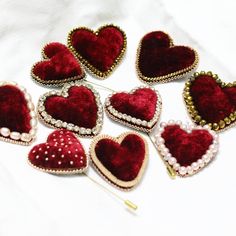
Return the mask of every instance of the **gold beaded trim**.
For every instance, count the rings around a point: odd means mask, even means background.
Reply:
[[[123,57],[126,50],[127,42],[127,38],[125,32],[119,27],[112,24],[108,24],[101,27],[96,31],[93,31],[93,30],[86,27],[81,27],[75,28],[73,29],[69,32],[67,41],[69,49],[73,52],[73,53],[79,60],[87,69],[90,73],[100,79],[104,79],[109,76],[118,65],[121,61]],[[123,41],[123,46],[121,50],[120,54],[115,60],[113,64],[110,69],[104,72],[101,71],[96,68],[92,65],[85,59],[84,59],[82,55],[78,53],[72,44],[72,35],[75,31],[83,29],[91,32],[96,35],[98,35],[100,31],[107,27],[113,27],[119,30],[123,35],[124,43]]]
[[[221,120],[217,123],[209,123],[201,117],[196,108],[194,105],[194,102],[190,92],[190,88],[193,81],[200,75],[208,75],[212,77],[217,83],[221,88],[230,87],[236,87],[236,81],[232,83],[226,83],[221,80],[218,76],[217,74],[214,74],[210,71],[206,72],[204,71],[199,72],[201,73],[195,72],[193,75],[185,84],[185,89],[184,87],[183,95],[184,101],[186,105],[188,113],[189,113],[193,122],[202,126],[207,125],[213,130],[217,132],[220,132],[229,128],[235,125],[236,123],[236,111],[231,113],[229,116],[224,118],[224,120]]]
[[[37,83],[44,86],[53,87],[60,87],[64,85],[64,84],[68,82],[72,82],[77,80],[81,80],[85,79],[86,75],[84,69],[77,58],[75,57],[76,60],[79,65],[80,65],[81,71],[82,72],[81,75],[75,76],[60,80],[43,80],[38,76],[34,74],[34,69],[37,64],[47,61],[51,61],[50,60],[45,53],[44,49],[50,44],[48,42],[43,48],[41,53],[43,60],[40,61],[35,63],[32,67],[31,70],[31,76],[34,80]]]
[[[138,78],[143,82],[148,83],[146,84],[163,83],[169,82],[173,80],[182,79],[191,75],[196,69],[198,65],[199,61],[199,57],[197,51],[191,48],[191,47],[186,46],[184,47],[188,48],[193,51],[195,55],[195,59],[192,65],[186,68],[166,75],[155,77],[148,77],[142,74],[139,67],[139,61],[142,43],[143,38],[142,38],[139,43],[136,55],[136,62],[135,62],[137,74],[138,74]],[[173,42],[173,39],[166,33],[164,34],[167,34],[170,40],[170,48],[175,46]]]
[[[89,151],[93,166],[104,179],[111,184],[120,189],[125,190],[129,190],[135,187],[140,181],[144,173],[147,166],[149,153],[148,149],[148,145],[146,141],[141,135],[136,132],[126,132],[115,138],[108,135],[100,135],[95,137],[90,146],[90,147]],[[130,181],[123,181],[114,176],[100,161],[97,157],[96,155],[95,148],[97,143],[102,139],[109,139],[119,144],[121,143],[126,136],[131,135],[129,134],[133,134],[138,136],[144,141],[145,147],[145,156],[140,170],[136,178]]]

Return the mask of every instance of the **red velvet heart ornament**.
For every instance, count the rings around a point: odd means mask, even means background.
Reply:
[[[48,44],[44,47],[42,51],[43,61],[38,62],[33,65],[31,72],[32,78],[37,82],[44,85],[55,86],[62,86],[64,83],[72,81],[81,80],[86,76],[79,62],[66,46],[57,42],[53,42]]]
[[[78,82],[71,82],[64,85],[61,91],[51,91],[47,93],[40,97],[38,105],[38,112],[39,116],[43,122],[47,125],[51,127],[60,128],[64,128],[72,131],[80,136],[85,136],[90,137],[96,135],[100,132],[102,126],[103,116],[103,111],[99,95],[91,86],[86,84],[82,84]]]
[[[69,33],[68,38],[68,45],[69,47],[77,57],[86,67],[91,73],[100,78],[103,79],[111,74],[114,69],[121,60],[123,56],[126,49],[126,36],[124,32],[118,27],[113,25],[107,25],[101,27],[96,31],[83,27],[78,28],[74,29]]]
[[[29,145],[35,138],[37,122],[36,115],[34,111],[34,106],[31,100],[31,97],[24,88],[16,84],[15,82],[1,81],[0,84],[0,138],[1,140],[24,145]]]
[[[232,126],[236,124],[236,83],[230,83],[226,84],[219,79],[217,75],[213,75],[212,72],[206,72],[202,71],[202,72],[194,74],[186,84],[183,95],[188,110],[194,122],[203,126],[207,124],[209,126],[216,131],[221,131]]]
[[[173,42],[169,35],[161,31],[155,31],[147,34],[141,39],[138,49],[137,54],[136,66],[139,78],[145,82],[149,83],[162,82],[167,82],[176,79],[181,79],[186,77],[190,75],[196,68],[198,64],[198,56],[197,52],[193,49],[189,47],[185,46],[174,46]]]
[[[145,86],[141,86],[143,87],[138,87],[134,89],[129,93],[125,92],[114,93],[107,98],[105,105],[105,110],[109,116],[116,121],[141,131],[147,132],[151,132],[155,126],[159,118],[162,104],[160,95],[159,95],[158,91],[153,88]]]
[[[218,150],[218,138],[217,134],[208,127],[195,126],[191,125],[185,125],[178,121],[170,121],[167,123],[161,123],[161,127],[156,135],[156,143],[158,150],[164,161],[174,169],[178,175],[183,176],[189,176],[195,174],[208,164],[215,156]]]
[[[60,174],[71,174],[84,172],[88,166],[88,160],[83,147],[79,140],[75,136],[72,132],[62,129],[61,130],[57,130],[51,133],[48,137],[46,143],[39,144],[33,147],[29,153],[28,158],[30,164],[34,167],[38,169],[49,173]]]
[[[135,186],[140,180],[144,172],[148,159],[148,147],[146,142],[139,134],[132,132],[122,133],[118,138],[114,138],[107,135],[101,135],[95,138],[90,147],[90,155],[94,166],[97,171],[107,180],[111,183],[118,187],[122,189],[129,189]]]

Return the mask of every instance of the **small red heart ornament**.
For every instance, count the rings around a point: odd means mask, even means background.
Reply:
[[[80,142],[73,133],[67,130],[61,129],[62,130],[57,130],[51,133],[48,137],[46,143],[39,144],[33,147],[29,153],[28,158],[29,163],[34,167],[38,169],[49,173],[60,174],[71,174],[84,172],[88,166],[88,160],[83,147]]]
[[[101,135],[96,137],[92,143],[90,147],[90,154],[92,162],[96,170],[107,180],[114,185],[122,189],[126,189],[127,190],[133,188],[141,179],[146,167],[148,159],[148,147],[146,142],[139,134],[132,132],[124,133],[117,138],[112,137],[107,135]]]
[[[85,67],[93,74],[99,78],[103,79],[110,75],[115,68],[119,63],[123,57],[124,53],[126,49],[126,36],[123,30],[116,26],[112,25],[106,25],[101,27],[96,31],[90,29],[85,27],[76,28],[71,31],[68,36],[68,45],[69,47]]]
[[[145,35],[141,40],[137,51],[136,68],[140,79],[145,82],[148,83],[167,82],[176,79],[181,79],[186,77],[193,73],[196,68],[198,64],[198,56],[197,52],[193,49],[189,47],[185,46],[174,46],[173,41],[169,35],[161,31],[154,31]]]
[[[21,86],[14,82],[6,81],[1,81],[0,84],[0,138],[1,140],[24,145],[29,145],[35,138],[37,126],[37,121],[36,114],[34,110],[34,105],[32,102],[30,94],[26,90],[25,88]]]
[[[218,150],[218,135],[207,126],[205,127],[189,125],[182,124],[180,121],[172,121],[172,120],[167,123],[161,123],[161,127],[155,136],[156,138],[156,144],[159,152],[165,162],[169,165],[175,170],[177,174],[183,177],[192,175],[198,172],[208,164],[215,156]]]
[[[32,78],[37,82],[44,85],[53,86],[62,86],[64,83],[72,81],[81,80],[85,77],[85,73],[79,62],[69,49],[64,45],[60,43],[56,42],[52,42],[47,44],[42,51],[43,60],[34,64],[31,71]]]
[[[82,84],[78,82],[71,82],[64,85],[61,91],[52,91],[48,92],[40,97],[37,108],[39,116],[44,123],[49,126],[55,128],[64,128],[69,130],[80,136],[92,137],[100,132],[102,126],[103,118],[103,111],[99,95],[91,86],[86,84]]]
[[[118,92],[114,93],[107,98],[105,104],[105,110],[109,116],[114,120],[131,127],[145,132],[151,132],[155,126],[158,120],[160,115],[162,102],[161,101],[161,97],[157,90],[153,88],[146,86],[142,86],[134,89],[129,93],[125,92]]]
[[[186,106],[189,113],[194,122],[203,126],[207,124],[209,126],[216,131],[222,131],[231,127],[236,124],[236,83],[231,83],[225,84],[217,75],[210,72],[205,72],[203,71],[199,73],[196,73],[186,82],[183,94]]]

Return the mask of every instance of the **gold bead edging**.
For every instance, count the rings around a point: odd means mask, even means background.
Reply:
[[[70,31],[68,35],[67,41],[68,47],[72,52],[85,67],[91,74],[98,78],[102,80],[108,77],[120,63],[125,53],[127,45],[127,38],[125,32],[119,27],[112,24],[108,24],[102,26],[95,31],[89,28],[85,27],[81,27],[75,28]],[[107,27],[113,27],[117,29],[122,33],[124,41],[123,42],[123,46],[119,55],[115,60],[113,64],[110,69],[104,72],[101,71],[96,68],[92,65],[85,59],[84,59],[82,55],[79,54],[73,46],[71,37],[74,32],[81,29],[87,30],[95,34],[96,35],[98,35],[100,31]]]
[[[232,113],[227,117],[224,118],[224,120],[221,120],[217,123],[209,123],[200,116],[195,106],[194,107],[194,102],[190,92],[190,88],[192,83],[198,76],[203,75],[208,75],[212,77],[217,83],[221,88],[230,87],[236,87],[236,82],[230,83],[226,83],[221,80],[218,76],[217,74],[213,74],[211,71],[205,72],[206,71],[202,71],[200,72],[195,72],[189,79],[185,84],[184,90],[183,93],[183,98],[186,105],[187,110],[190,115],[190,116],[194,123],[198,124],[201,126],[207,125],[213,130],[217,132],[220,132],[230,128],[231,127],[235,125],[236,125],[236,111]]]
[[[166,83],[172,81],[172,80],[183,79],[183,78],[191,76],[197,68],[198,66],[199,61],[199,57],[197,51],[190,47],[186,46],[184,47],[188,48],[194,52],[195,56],[195,60],[192,65],[186,68],[163,76],[153,77],[147,77],[141,73],[139,66],[139,61],[142,43],[143,38],[142,38],[139,43],[136,55],[136,63],[135,61],[136,70],[138,77],[141,81],[146,83],[150,85],[157,83]],[[168,34],[164,32],[169,38],[170,40],[170,48],[175,46],[173,42],[173,40]]]
[[[41,53],[43,59],[42,60],[37,62],[34,64],[33,65],[31,69],[31,76],[32,78],[37,84],[42,85],[48,87],[61,87],[66,83],[70,82],[81,81],[85,79],[86,75],[84,69],[79,60],[78,60],[76,56],[75,58],[77,62],[80,66],[82,74],[79,76],[70,77],[65,79],[59,80],[47,80],[45,81],[43,80],[38,76],[34,74],[34,69],[37,64],[47,61],[51,61],[50,60],[45,53],[45,48],[51,43],[49,43],[45,45],[42,50]]]

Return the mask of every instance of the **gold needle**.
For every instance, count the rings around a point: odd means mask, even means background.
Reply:
[[[129,200],[125,199],[124,199],[117,194],[113,192],[104,186],[102,185],[97,181],[87,174],[88,173],[83,172],[83,174],[91,180],[91,181],[104,190],[108,192],[117,198],[121,201],[128,207],[130,208],[128,209],[137,210],[138,206]]]

